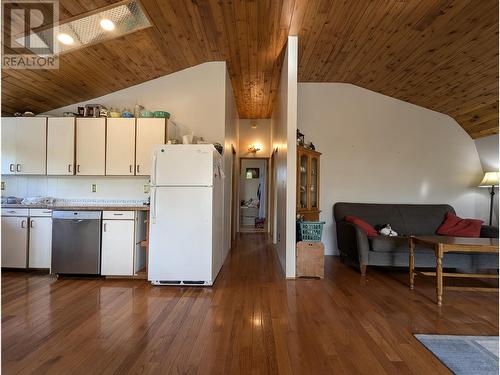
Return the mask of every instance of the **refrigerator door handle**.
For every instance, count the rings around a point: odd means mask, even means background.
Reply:
[[[156,184],[156,174],[157,160],[157,156],[156,152],[157,151],[153,152],[153,165],[151,173],[151,185],[155,186]]]
[[[150,213],[151,224],[152,223],[153,225],[156,221],[156,215],[157,211],[156,206],[156,187],[153,187],[151,191]]]

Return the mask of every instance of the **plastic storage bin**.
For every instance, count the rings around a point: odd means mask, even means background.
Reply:
[[[323,226],[326,222],[312,221],[298,221],[298,237],[297,235],[299,241],[310,242],[321,242]]]

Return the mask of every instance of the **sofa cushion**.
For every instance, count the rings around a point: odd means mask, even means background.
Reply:
[[[481,232],[481,228],[483,221],[475,219],[463,219],[451,213],[447,213],[444,221],[441,226],[436,230],[439,235],[457,236],[464,237],[479,237]]]
[[[378,236],[378,233],[373,226],[367,223],[361,219],[353,216],[345,216],[345,221],[349,222],[356,225],[362,229],[367,235],[368,236]]]
[[[377,252],[395,252],[404,251],[409,252],[409,237],[405,236],[379,236],[377,237],[370,237],[369,240],[370,250]]]

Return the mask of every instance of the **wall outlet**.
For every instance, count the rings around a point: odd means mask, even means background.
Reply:
[[[5,190],[6,184],[4,181],[2,181],[0,186],[1,190]]]
[[[143,192],[147,194],[148,193],[150,192],[150,185],[148,184],[144,184],[143,187]]]
[[[97,191],[97,185],[95,184],[91,184],[91,191],[92,193],[96,193]]]

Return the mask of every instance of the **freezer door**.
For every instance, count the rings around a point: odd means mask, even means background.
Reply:
[[[161,187],[152,189],[151,214],[155,216],[150,225],[148,272],[148,280],[156,283],[177,282],[193,282],[202,281],[208,284],[212,283],[211,267],[212,263],[212,187]]]
[[[213,181],[214,148],[213,145],[163,145],[155,148],[153,152],[153,162],[151,180],[151,185],[156,186],[211,186]]]

